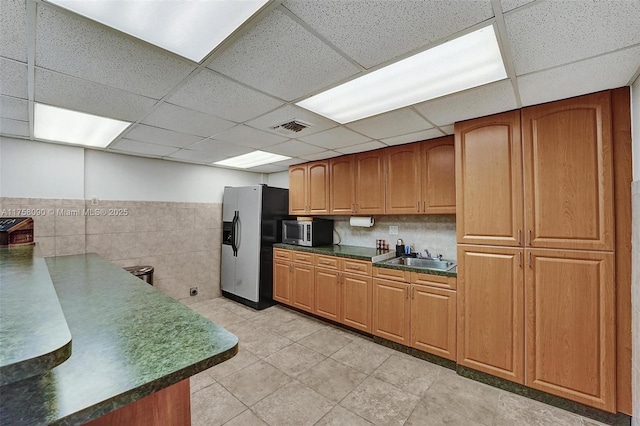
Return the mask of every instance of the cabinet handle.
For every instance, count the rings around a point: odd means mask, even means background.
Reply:
[[[531,269],[532,267],[532,256],[530,251],[528,254],[528,265]]]
[[[412,287],[411,290],[411,299],[413,300],[415,297],[415,287]]]
[[[407,287],[405,287],[405,296],[407,300],[409,297],[409,288]]]
[[[420,201],[417,201],[417,212],[420,212]]]
[[[423,205],[422,212],[426,212],[426,203],[427,202],[423,201]]]
[[[518,245],[521,245],[521,229],[518,229],[517,234],[517,239]]]
[[[351,267],[347,267],[347,269],[354,270],[360,271],[359,270],[361,269],[357,266],[349,266]]]
[[[321,261],[321,264],[326,265],[330,265],[330,262],[326,261]]]
[[[355,206],[355,212],[357,213],[359,210],[359,204],[356,203]]]
[[[532,231],[530,228],[528,231],[528,245],[530,246],[532,242]]]
[[[518,253],[519,263],[519,267],[522,267],[522,253],[520,252]]]

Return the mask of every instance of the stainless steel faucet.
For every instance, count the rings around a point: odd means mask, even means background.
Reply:
[[[428,249],[424,249],[424,251],[426,254],[426,258],[428,259],[432,259],[431,254]]]

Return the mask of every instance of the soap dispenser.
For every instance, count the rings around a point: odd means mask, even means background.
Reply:
[[[402,239],[398,239],[396,245],[396,257],[401,257],[404,255],[405,251],[405,247],[404,243]]]

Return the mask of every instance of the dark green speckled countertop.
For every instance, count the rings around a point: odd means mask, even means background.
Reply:
[[[281,243],[274,244],[274,248],[278,248],[301,251],[319,254],[370,261],[373,262],[373,266],[385,268],[412,271],[434,275],[453,277],[457,276],[456,271],[444,271],[433,269],[418,268],[404,265],[393,265],[382,263],[384,261],[396,257],[394,251],[380,251],[373,248],[343,245],[330,245],[314,247],[307,247]]]
[[[237,352],[237,337],[110,262],[92,254],[46,258],[50,275],[73,340],[71,357],[45,374],[2,386],[0,390],[0,421],[2,425],[79,424],[92,420],[180,381],[234,356]]]
[[[0,386],[44,373],[68,359],[71,354],[71,336],[66,320],[49,276],[45,259],[34,257],[34,246],[26,246],[11,248],[0,248]]]

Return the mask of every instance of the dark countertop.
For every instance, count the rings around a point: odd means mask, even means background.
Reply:
[[[444,271],[433,269],[418,268],[404,265],[392,265],[381,263],[385,260],[390,259],[395,257],[395,251],[381,251],[371,248],[355,246],[339,245],[330,245],[314,247],[307,247],[281,243],[274,244],[274,248],[278,248],[308,252],[317,254],[371,261],[374,267],[403,270],[442,276],[453,277],[457,276],[456,271]]]
[[[46,258],[50,275],[73,340],[72,354],[69,359],[45,374],[0,387],[0,421],[1,425],[77,424],[89,421],[167,387],[234,356],[237,352],[237,337],[110,262],[92,254]]]
[[[0,386],[47,372],[67,359],[71,354],[71,336],[66,320],[49,276],[45,260],[34,256],[34,246],[0,248]]]

